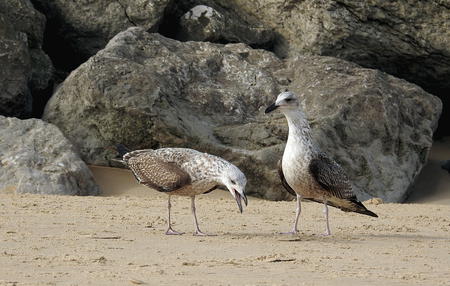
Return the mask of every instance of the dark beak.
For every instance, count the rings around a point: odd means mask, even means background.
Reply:
[[[241,199],[242,199],[244,198],[237,192],[235,192],[235,197],[240,213],[244,212],[243,211],[243,209]],[[246,200],[247,200],[245,196],[244,197],[245,197],[244,202],[246,202]]]
[[[274,103],[272,104],[265,109],[265,112],[266,114],[273,111],[279,107]]]
[[[245,206],[248,206],[248,200],[244,192],[244,196],[241,198],[244,200]]]

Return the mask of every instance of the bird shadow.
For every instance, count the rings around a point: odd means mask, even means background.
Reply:
[[[397,239],[414,240],[414,239],[421,240],[450,240],[450,237],[440,236],[425,235],[417,234],[405,234],[400,233],[396,234],[363,234],[356,236],[359,238],[368,239],[375,238],[379,238],[383,239],[387,238],[392,239]]]
[[[290,234],[283,234],[274,232],[256,233],[244,232],[246,233],[231,233],[227,232],[218,235],[217,237],[228,237],[232,239],[241,239],[264,238],[270,238],[282,242],[300,242],[315,241],[339,243],[358,243],[366,241],[381,239],[414,240],[450,240],[450,237],[426,235],[394,233],[392,234],[360,234],[348,235],[336,234],[328,236],[324,236],[320,234],[299,233],[294,235]]]
[[[314,234],[299,233],[297,234],[286,234],[275,232],[268,232],[252,233],[248,232],[240,233],[227,233],[229,232],[219,235],[222,236],[229,237],[233,239],[240,239],[263,238],[270,238],[275,239],[279,241],[294,242],[299,241],[322,240],[326,240],[333,237],[331,236],[325,236]]]

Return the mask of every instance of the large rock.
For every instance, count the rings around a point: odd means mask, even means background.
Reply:
[[[0,190],[14,190],[18,193],[53,194],[62,195],[95,195],[99,194],[99,188],[94,182],[90,171],[84,162],[79,158],[72,145],[64,136],[57,127],[38,119],[21,120],[16,118],[0,116]]]
[[[128,1],[120,0],[116,1],[104,0],[79,0],[75,1],[57,0],[33,0],[37,8],[46,15],[51,26],[49,32],[54,34],[48,36],[56,40],[60,40],[62,45],[68,48],[64,53],[79,57],[78,61],[83,61],[104,47],[109,40],[118,33],[126,29],[131,26],[141,26],[148,30],[152,31],[156,30],[163,16],[165,8],[172,0],[154,0],[150,1],[134,0]],[[69,61],[72,60],[61,56],[60,61]],[[61,53],[60,49],[54,53]]]
[[[12,116],[25,116],[31,113],[32,101],[32,97],[28,85],[31,78],[31,73],[30,68],[31,62],[25,34],[15,31],[0,12],[0,25],[3,29],[0,30],[0,64],[2,68],[0,68],[0,114]]]
[[[238,10],[257,18],[262,24],[273,28],[280,36],[274,46],[275,52],[281,56],[294,55],[299,53],[332,56],[348,60],[369,68],[376,68],[419,85],[428,91],[441,97],[450,107],[450,79],[450,1],[388,1],[380,0],[362,1],[346,0],[324,1],[316,0],[296,1],[274,0],[258,0],[254,1],[240,0],[227,1],[219,0],[221,4],[233,10]],[[445,111],[446,120],[450,120],[450,111]],[[197,0],[201,3],[208,0]]]
[[[365,69],[345,61],[324,57],[304,57],[282,61],[268,51],[254,50],[243,44],[224,45],[195,42],[183,43],[154,34],[149,34],[139,28],[131,28],[113,38],[105,48],[73,72],[60,87],[47,105],[44,118],[57,125],[76,146],[87,163],[109,164],[109,158],[115,156],[107,147],[120,142],[132,148],[155,148],[167,146],[179,146],[190,147],[222,156],[232,161],[242,168],[249,178],[248,192],[269,199],[284,199],[290,197],[281,187],[276,170],[276,163],[283,151],[287,133],[287,124],[281,115],[273,117],[263,115],[264,108],[273,101],[280,90],[290,88],[303,96],[306,111],[313,120],[315,137],[321,146],[343,164],[361,194],[377,196],[389,201],[401,200],[406,193],[409,185],[425,162],[441,107],[439,100],[416,86],[375,70]]]
[[[216,8],[204,5],[196,5],[190,9],[180,17],[176,39],[186,41],[190,40],[197,41],[206,41],[220,43],[243,43],[254,46],[262,47],[271,45],[274,39],[274,35],[273,31],[251,22],[247,21],[231,10],[227,10],[216,6]]]
[[[442,80],[450,86],[447,79],[450,72],[450,31],[449,27],[450,19],[450,6],[443,1],[385,1],[381,0],[363,1],[342,0],[338,1],[319,1],[315,0],[299,1],[269,0],[258,0],[250,2],[243,0],[235,0],[228,3],[231,8],[240,9],[259,19],[263,23],[273,28],[286,40],[277,47],[277,53],[284,55],[302,52],[324,55],[332,55],[356,62],[365,66],[383,68],[388,72],[394,74],[413,73],[424,77],[433,76]],[[417,73],[418,69],[422,71],[422,75]]]
[[[45,90],[51,85],[53,67],[49,58],[42,50],[42,46],[45,23],[45,18],[42,14],[35,10],[29,0],[0,0],[0,64],[2,68],[0,70],[0,114],[11,116],[27,117],[31,115],[33,103],[41,94]]]

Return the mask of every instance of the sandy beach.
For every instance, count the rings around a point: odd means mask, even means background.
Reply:
[[[450,173],[440,167],[450,158],[450,1],[300,1],[264,0],[250,1],[136,0],[132,1],[78,0],[0,0],[0,239],[0,286],[179,286],[241,285],[270,286],[450,286]],[[282,160],[279,170],[293,189],[307,197],[350,209],[333,198],[320,194],[320,188],[341,199],[353,198],[349,185],[359,186],[355,193],[378,218],[329,208],[331,236],[324,236],[326,222],[322,204],[304,201],[297,234],[281,234],[292,230],[296,201],[278,201],[286,198],[275,167]],[[212,235],[196,237],[190,197],[172,197],[172,228],[184,235],[165,235],[168,225],[168,195],[138,184],[136,180],[160,190],[192,194],[197,186],[210,189],[218,184],[226,184],[238,198],[239,207],[229,191],[219,190],[197,196],[196,209],[201,231]],[[221,157],[241,168],[246,177],[222,160],[182,151],[124,156],[137,175],[126,169],[106,167],[121,164],[115,160],[133,148],[188,147]],[[330,158],[341,162],[350,182]],[[242,214],[239,198],[249,198]],[[286,157],[280,159],[281,149],[287,150]],[[318,153],[319,149],[329,152],[328,157]]]
[[[367,204],[368,208],[380,215],[378,219],[331,209],[332,237],[324,237],[320,235],[325,229],[321,205],[313,203],[304,203],[299,234],[294,236],[281,235],[277,232],[290,230],[294,212],[294,202],[273,202],[250,198],[249,205],[241,215],[228,192],[219,190],[207,195],[199,196],[197,207],[202,230],[218,236],[192,237],[193,226],[189,198],[174,198],[173,214],[176,230],[186,232],[183,236],[167,236],[163,234],[166,228],[166,195],[137,185],[129,171],[100,167],[91,167],[102,188],[110,190],[101,197],[83,197],[16,195],[5,192],[0,194],[0,285],[337,285],[343,283],[349,285],[450,285],[450,206],[438,204]]]
[[[103,192],[103,197],[42,196],[38,195],[15,195],[9,190],[0,191],[0,285],[241,285],[381,285],[450,285],[450,175],[440,169],[441,158],[450,158],[448,138],[436,143],[430,155],[430,162],[419,176],[408,204],[371,204],[366,202],[367,207],[379,215],[379,219],[346,212],[331,208],[332,237],[322,237],[325,222],[320,204],[304,202],[300,225],[300,234],[294,236],[277,234],[291,228],[295,202],[273,202],[249,197],[249,206],[240,214],[234,200],[227,191],[218,190],[198,197],[197,206],[201,229],[218,236],[194,237],[189,198],[173,198],[174,229],[187,233],[181,236],[166,236],[167,195],[139,186],[129,170],[90,166]]]

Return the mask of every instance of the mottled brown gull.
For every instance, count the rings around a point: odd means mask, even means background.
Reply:
[[[325,235],[331,235],[329,224],[328,215],[328,205],[338,208],[346,212],[354,212],[374,217],[378,217],[376,214],[366,209],[364,205],[358,201],[352,190],[352,186],[344,171],[338,163],[331,159],[314,144],[311,136],[310,127],[305,115],[300,106],[299,99],[291,92],[287,91],[279,94],[275,102],[266,109],[265,114],[277,109],[284,114],[288,122],[289,132],[287,143],[284,152],[283,156],[279,163],[278,170],[283,185],[287,191],[296,196],[297,200],[297,206],[295,219],[292,231],[288,233],[298,233],[297,227],[298,221],[301,211],[301,199],[307,199],[324,204],[324,211],[326,219],[326,230]]]
[[[172,235],[183,234],[174,230],[171,225],[171,203],[170,199],[172,195],[185,196],[191,197],[191,208],[194,220],[195,228],[194,235],[206,235],[199,228],[196,215],[195,200],[196,195],[207,193],[221,186],[225,186],[236,200],[239,209],[242,214],[242,200],[247,206],[247,198],[244,192],[245,186],[247,181],[245,176],[236,166],[225,160],[219,157],[191,149],[183,148],[163,148],[155,150],[150,149],[127,152],[123,145],[117,145],[119,153],[122,157],[122,160],[132,171],[139,183],[149,187],[168,194],[168,228],[165,234]]]

